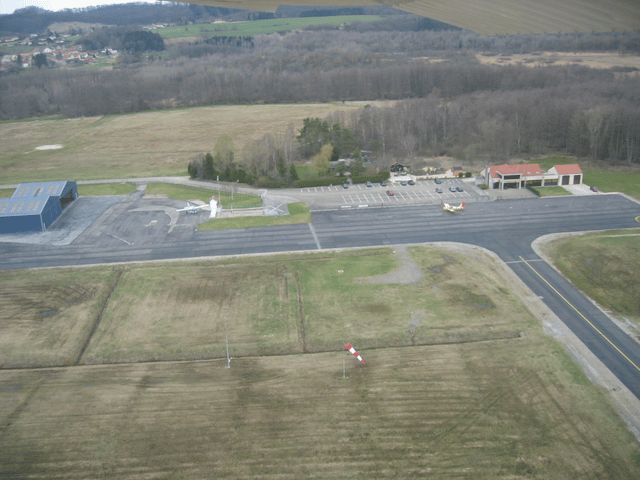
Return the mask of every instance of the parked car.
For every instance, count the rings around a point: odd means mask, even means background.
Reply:
[[[410,185],[415,185],[415,182],[413,180],[409,180],[408,183]]]
[[[383,181],[380,182],[380,186],[385,187],[387,186],[387,182],[383,180]]]
[[[450,189],[449,190],[452,192],[456,192],[456,187],[452,186],[448,188]]]
[[[595,192],[599,192],[599,189],[595,186],[591,186],[590,189],[591,191]]]
[[[366,183],[366,187],[371,187],[373,186],[371,181],[367,181]]]
[[[437,192],[435,193],[443,193],[442,189],[443,188],[437,187],[435,191]]]
[[[436,184],[441,184],[442,182],[442,180],[438,178],[436,178],[435,181]]]
[[[461,186],[457,186],[456,189],[459,192],[463,192],[463,187]]]
[[[407,182],[406,181],[402,181],[400,182],[401,186],[406,186],[407,184]]]
[[[345,183],[342,185],[344,189],[348,189],[349,186],[348,183]]]
[[[393,191],[389,190],[385,192],[387,193],[386,194],[389,196],[394,196],[394,195]]]

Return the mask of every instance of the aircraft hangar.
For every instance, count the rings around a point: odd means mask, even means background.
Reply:
[[[66,206],[78,197],[76,181],[56,181],[51,182],[24,183],[17,187],[11,198],[7,199],[0,199],[0,233],[15,233],[38,232],[44,231],[59,217]]]

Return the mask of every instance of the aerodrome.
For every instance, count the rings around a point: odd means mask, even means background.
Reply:
[[[430,204],[346,210],[340,208],[313,212],[312,224],[199,232],[194,228],[199,215],[181,216],[178,225],[169,225],[169,219],[162,209],[154,208],[168,200],[145,200],[137,192],[109,207],[69,245],[47,246],[0,242],[0,269],[76,266],[101,264],[304,251],[335,250],[401,244],[419,244],[435,242],[452,242],[480,246],[497,254],[599,358],[639,400],[640,398],[640,349],[638,343],[621,330],[603,313],[537,255],[531,246],[536,238],[553,233],[591,231],[638,227],[639,204],[620,195],[602,195],[469,203],[465,211],[452,214],[442,211],[437,204]],[[67,228],[71,219],[67,216],[56,228]]]

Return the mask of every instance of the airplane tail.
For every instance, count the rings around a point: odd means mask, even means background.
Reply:
[[[214,196],[210,201],[209,205],[211,210],[209,219],[210,218],[215,218],[217,211],[217,200]]]
[[[466,204],[466,202],[462,202],[461,207],[464,208]]]

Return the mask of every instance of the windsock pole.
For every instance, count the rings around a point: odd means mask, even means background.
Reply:
[[[347,350],[353,355],[363,364],[365,364],[365,362],[359,354],[353,347],[349,342],[345,347],[346,349]]]

